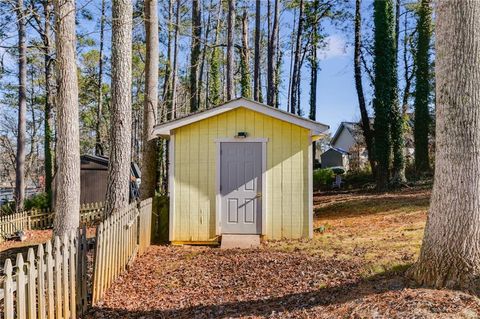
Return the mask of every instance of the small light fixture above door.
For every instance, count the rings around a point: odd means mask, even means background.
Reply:
[[[247,132],[238,132],[236,136],[234,137],[237,138],[245,138],[249,135],[248,134]]]

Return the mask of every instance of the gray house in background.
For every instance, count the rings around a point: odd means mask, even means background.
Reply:
[[[344,167],[347,171],[349,167],[349,156],[350,154],[344,150],[337,148],[331,147],[331,148],[324,152],[321,156],[321,164],[322,168],[339,167]]]

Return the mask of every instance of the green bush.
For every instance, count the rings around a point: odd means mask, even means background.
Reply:
[[[317,190],[329,188],[332,184],[335,178],[335,175],[333,171],[329,168],[324,168],[326,169],[318,169],[314,170],[313,175],[313,186],[314,190]]]
[[[152,221],[152,243],[164,243],[168,242],[169,238],[169,199],[168,195],[156,193],[156,194],[153,200],[152,214],[153,212]]]
[[[24,208],[25,210],[38,209],[45,209],[49,208],[48,197],[46,193],[39,193],[29,198],[24,201]]]

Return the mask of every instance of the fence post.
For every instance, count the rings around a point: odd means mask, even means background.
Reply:
[[[44,319],[45,317],[45,272],[44,255],[44,251],[43,246],[44,245],[40,244],[37,249],[38,267],[37,265],[38,275],[38,318],[40,319]]]
[[[24,262],[23,257],[21,253],[18,253],[16,261],[17,275],[16,273],[17,281],[16,292],[17,318],[20,319],[26,319],[26,311],[25,306],[26,302],[25,289],[25,283]]]
[[[32,248],[28,249],[27,258],[27,299],[28,319],[36,319],[36,281],[36,277],[35,257],[34,252]]]

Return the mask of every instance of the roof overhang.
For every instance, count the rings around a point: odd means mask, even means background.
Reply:
[[[153,132],[153,137],[166,137],[170,136],[173,130],[186,125],[233,110],[240,107],[243,107],[280,120],[291,123],[310,130],[312,137],[321,137],[329,128],[329,126],[279,109],[254,101],[244,98],[239,98],[216,107],[195,113],[167,122],[156,125]]]

